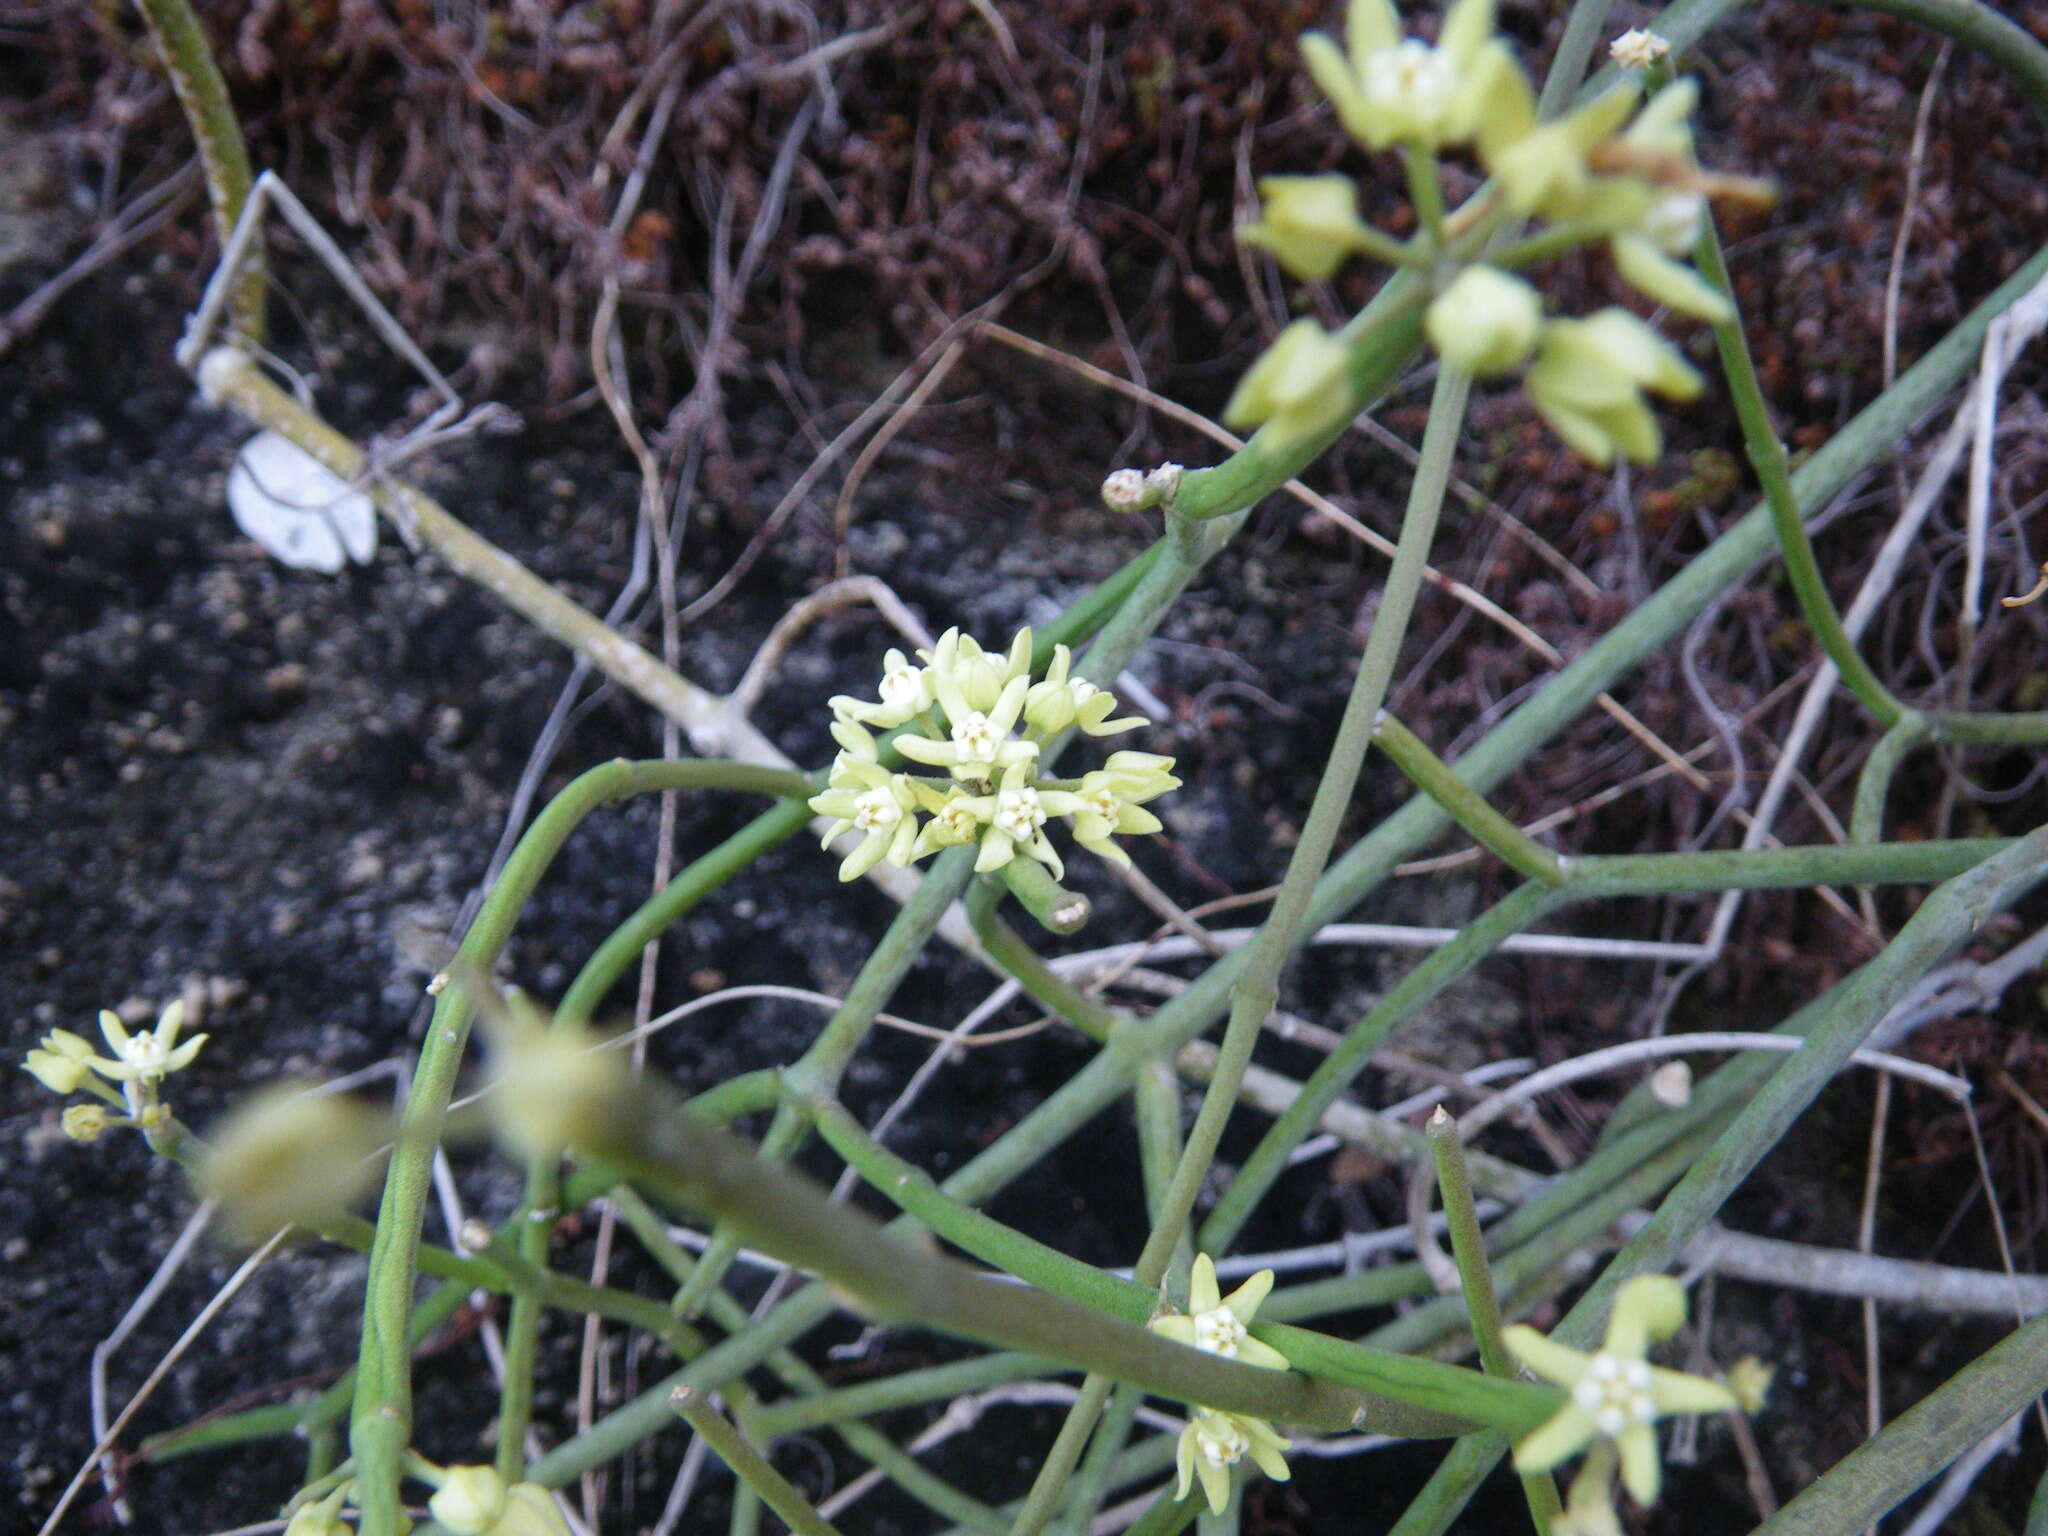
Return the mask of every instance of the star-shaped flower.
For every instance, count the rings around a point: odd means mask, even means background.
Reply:
[[[1220,1515],[1228,1504],[1232,1469],[1248,1455],[1261,1470],[1276,1481],[1287,1481],[1291,1475],[1283,1454],[1291,1444],[1262,1419],[1199,1408],[1180,1434],[1176,1450],[1178,1478],[1176,1499],[1185,1498],[1198,1477],[1211,1512]]]
[[[1162,1336],[1241,1363],[1273,1369],[1290,1369],[1288,1360],[1278,1351],[1249,1335],[1248,1326],[1275,1283],[1271,1268],[1254,1274],[1227,1297],[1222,1297],[1213,1260],[1206,1254],[1197,1255],[1190,1274],[1189,1312],[1154,1318],[1147,1327]]]
[[[820,815],[835,818],[822,839],[826,847],[847,831],[858,831],[864,840],[842,861],[838,878],[848,881],[859,878],[885,859],[899,867],[908,867],[917,838],[917,797],[907,776],[890,773],[880,765],[842,752],[836,762],[826,791],[809,800],[809,807]]]
[[[1022,712],[1030,684],[1026,675],[1012,677],[986,709],[976,706],[954,679],[935,674],[934,689],[947,714],[950,738],[942,743],[907,733],[895,739],[897,750],[918,763],[948,769],[956,778],[986,781],[1004,769],[1029,763],[1039,753],[1039,744],[1010,735]]]
[[[1562,1345],[1523,1325],[1504,1329],[1503,1342],[1524,1365],[1570,1392],[1565,1406],[1515,1447],[1515,1465],[1520,1472],[1544,1472],[1596,1442],[1613,1445],[1624,1485],[1641,1504],[1654,1503],[1659,1490],[1661,1469],[1653,1421],[1668,1415],[1721,1411],[1738,1406],[1736,1395],[1722,1383],[1650,1365],[1646,1357],[1649,1345],[1671,1337],[1684,1322],[1686,1305],[1683,1287],[1666,1276],[1637,1276],[1618,1291],[1602,1348],[1590,1354]]]
[[[101,1030],[114,1055],[113,1059],[95,1055],[89,1058],[89,1066],[106,1078],[152,1087],[169,1074],[190,1065],[209,1036],[202,1033],[179,1045],[178,1038],[185,1014],[181,998],[163,1009],[154,1030],[131,1035],[113,1010],[101,1010],[98,1017]]]
[[[834,697],[829,701],[836,718],[852,720],[877,729],[889,729],[905,724],[935,702],[928,669],[915,665],[900,650],[890,649],[884,655],[884,671],[879,685],[880,702],[871,703],[844,695]]]

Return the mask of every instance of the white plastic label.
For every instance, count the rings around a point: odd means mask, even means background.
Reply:
[[[265,430],[244,444],[225,486],[229,508],[238,527],[278,560],[292,568],[336,574],[350,561],[368,565],[377,547],[376,511],[370,497],[355,490],[284,436]]]

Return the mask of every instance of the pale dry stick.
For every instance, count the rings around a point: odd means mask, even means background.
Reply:
[[[1720,1277],[1939,1313],[2014,1317],[2016,1301],[2025,1318],[2048,1313],[2048,1277],[2024,1275],[2014,1278],[1998,1270],[1981,1270],[1873,1255],[1858,1250],[1806,1244],[1736,1232],[1715,1223],[1704,1228],[1683,1251],[1682,1264]],[[1653,1219],[1648,1212],[1633,1212],[1617,1220],[1616,1231],[1623,1240],[1631,1238]]]
[[[832,522],[839,576],[844,577],[849,573],[847,542],[853,511],[853,500],[878,457],[926,403],[964,355],[966,339],[964,335],[950,343],[918,384],[872,435],[851,464],[834,503]]]
[[[1145,402],[1171,418],[1236,452],[1244,442],[1195,412],[1128,381],[990,321],[980,321],[976,330],[1005,345],[1061,367],[1097,385]],[[1423,579],[1492,622],[1552,666],[1563,666],[1567,658],[1539,634],[1473,587],[1426,565]],[[1292,478],[1280,488],[1385,557],[1391,558],[1395,544],[1301,481]],[[1702,790],[1708,780],[1609,693],[1601,693],[1594,702],[1632,736]],[[1522,526],[1503,511],[1501,515],[1514,527]]]
[[[1917,215],[1932,108],[1953,47],[1953,39],[1943,37],[1919,99],[1908,153],[1901,214],[1890,257],[1884,295],[1884,315],[1881,353],[1883,386],[1888,389],[1895,380],[1897,368],[1897,333],[1905,257]]]
[[[769,682],[791,644],[823,616],[864,602],[872,605],[881,617],[914,648],[930,649],[936,644],[928,629],[888,584],[870,574],[835,579],[798,600],[778,619],[754,655],[742,677],[725,699],[727,707],[742,717],[750,715],[766,691]]]
[[[764,81],[778,81],[816,72],[825,65],[885,43],[923,17],[926,7],[920,3],[905,7],[888,21],[860,31],[849,33],[820,44],[793,58],[764,66],[757,71],[756,78]]]
[[[1871,1049],[1890,1049],[1897,1046],[1913,1032],[1928,1023],[1967,1011],[1996,1007],[2006,990],[2048,962],[2048,926],[2043,927],[1993,960],[1982,962],[1962,960],[1941,967],[1925,976],[1875,1029],[1866,1043]]]
[[[1796,1036],[1742,1031],[1704,1031],[1673,1036],[1658,1036],[1595,1050],[1554,1064],[1490,1096],[1459,1119],[1460,1134],[1467,1140],[1517,1105],[1568,1084],[1665,1057],[1702,1052],[1761,1050],[1794,1054],[1807,1044]],[[1965,1079],[1884,1051],[1865,1048],[1849,1058],[1857,1065],[1884,1070],[1934,1088],[1960,1103],[1968,1103],[1973,1089]]]
[[[108,1367],[113,1356],[154,1307],[212,1221],[218,1207],[214,1201],[204,1201],[194,1211],[149,1280],[110,1333],[95,1346],[90,1361],[90,1412],[94,1441],[110,1446],[101,1463],[102,1483],[111,1493],[111,1506],[119,1525],[132,1525],[133,1513],[120,1489],[118,1464],[111,1450],[112,1427],[108,1415]]]
[[[1513,934],[1497,947],[1499,952],[1627,961],[1660,962],[1693,958],[1700,950],[1698,945],[1676,942],[1533,933]],[[1130,941],[1047,958],[1047,963],[1062,977],[1087,976],[1098,968],[1114,965],[1136,956],[1141,960],[1162,961],[1205,957],[1210,951],[1187,938],[1171,934],[1159,938]],[[1329,923],[1306,939],[1308,946],[1356,946],[1435,950],[1451,942],[1461,931],[1455,928],[1366,923]],[[1207,936],[1226,954],[1249,942],[1256,928],[1208,929]]]
[[[212,349],[210,343],[244,264],[258,256],[266,213],[272,203],[370,323],[380,338],[431,387],[441,402],[418,429],[427,433],[453,422],[464,413],[460,397],[366,283],[328,233],[275,173],[267,170],[256,179],[200,301],[174,350],[174,359],[184,371],[199,376]],[[356,474],[341,477],[354,483]]]
[[[39,1531],[37,1536],[52,1536],[94,1469],[184,1354],[289,1234],[292,1228],[282,1228],[245,1259],[164,1355],[106,1432],[84,1459]]]
[[[745,575],[786,520],[802,505],[823,475],[851,446],[894,409],[898,400],[932,359],[942,354],[965,325],[972,323],[971,317],[949,327],[902,370],[874,400],[832,438],[828,444],[797,477],[726,572],[681,612],[682,621],[690,624],[721,602]]]
[[[1326,1109],[1317,1124],[1332,1135],[1392,1162],[1415,1164],[1427,1160],[1427,1148],[1420,1130],[1342,1098]],[[1507,1201],[1528,1199],[1546,1183],[1544,1176],[1499,1158],[1476,1152],[1468,1154],[1475,1188]],[[1255,1064],[1247,1069],[1241,1088],[1241,1102],[1275,1118],[1292,1106],[1300,1091],[1300,1084]],[[1214,1043],[1198,1039],[1181,1048],[1175,1065],[1200,1081],[1211,1074],[1217,1057]]]
[[[1857,1251],[1870,1255],[1874,1250],[1877,1202],[1882,1178],[1883,1156],[1888,1130],[1893,1080],[1888,1072],[1879,1072],[1871,1128],[1868,1140],[1865,1177],[1857,1233]],[[1883,1362],[1878,1336],[1877,1308],[1874,1298],[1865,1296],[1860,1303],[1866,1377],[1866,1438],[1876,1436],[1883,1427],[1882,1372]],[[1866,1536],[1879,1536],[1879,1527],[1874,1522]]]
[[[84,250],[60,271],[34,289],[0,317],[0,360],[24,337],[39,326],[59,300],[74,287],[123,256],[136,245],[153,235],[181,213],[199,181],[199,165],[196,159],[137,195],[97,232]]]
[[[1119,1536],[1133,1525],[1175,1485],[1170,1482],[1155,1486],[1102,1511],[1091,1520],[1088,1529],[1088,1536]],[[1244,242],[1233,242],[1242,250]]]
[[[1223,951],[1194,917],[1176,903],[1134,863],[1113,866],[1113,873],[1141,902],[1169,926],[1213,956],[1220,956]]]

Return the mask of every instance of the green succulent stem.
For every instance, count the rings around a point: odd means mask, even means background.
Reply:
[[[674,1390],[671,1400],[676,1412],[697,1432],[743,1484],[787,1524],[795,1536],[839,1536],[835,1527],[823,1517],[792,1483],[782,1476],[697,1389],[683,1385]]]
[[[399,1536],[404,1518],[399,1495],[400,1459],[410,1443],[411,1400],[409,1316],[438,1124],[447,1107],[473,1015],[466,987],[454,980],[441,992],[427,1033],[387,1175],[370,1257],[358,1367],[358,1388],[351,1418],[351,1446],[358,1465],[359,1503],[367,1536]],[[513,924],[561,846],[586,816],[608,803],[648,793],[697,788],[730,788],[782,796],[808,785],[801,775],[744,765],[694,760],[608,763],[583,773],[555,797],[522,836],[458,949],[458,965],[487,975],[509,938]]]
[[[1456,1120],[1440,1106],[1426,1124],[1462,1295],[1483,1369],[1490,1375],[1511,1380],[1519,1373],[1502,1340],[1502,1316]],[[1521,1481],[1536,1536],[1550,1536],[1552,1523],[1563,1511],[1554,1480],[1547,1472],[1521,1475]]]

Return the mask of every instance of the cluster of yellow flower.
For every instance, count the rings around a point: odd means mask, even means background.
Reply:
[[[1115,696],[1071,672],[1070,650],[1059,645],[1044,679],[1031,682],[1032,632],[1021,630],[1006,653],[990,653],[953,628],[915,666],[898,649],[886,652],[878,702],[835,696],[833,734],[840,747],[825,791],[808,802],[814,811],[833,819],[824,843],[856,830],[863,839],[839,866],[842,881],[857,878],[885,860],[902,868],[939,849],[978,842],[977,872],[997,871],[1020,855],[1036,860],[1060,879],[1065,866],[1045,832],[1050,819],[1067,818],[1076,843],[1113,862],[1130,862],[1112,836],[1157,832],[1162,824],[1143,804],[1178,786],[1172,758],[1135,751],[1112,752],[1103,767],[1074,780],[1039,779],[1036,760],[1049,740],[1072,727],[1101,738],[1142,726],[1140,718],[1113,719]],[[892,743],[904,758],[946,772],[943,777],[894,772],[883,766],[874,731],[904,728]]]
[[[1227,1297],[1222,1296],[1213,1260],[1205,1253],[1196,1256],[1190,1273],[1189,1312],[1157,1316],[1147,1325],[1152,1331],[1180,1343],[1249,1365],[1286,1371],[1290,1364],[1280,1352],[1249,1335],[1248,1328],[1275,1281],[1271,1268],[1254,1274]],[[1233,1468],[1247,1458],[1276,1482],[1291,1476],[1283,1455],[1291,1444],[1263,1419],[1196,1406],[1177,1444],[1178,1498],[1185,1498],[1197,1478],[1212,1512],[1221,1515],[1229,1499]]]
[[[1575,1350],[1520,1324],[1504,1329],[1503,1340],[1520,1362],[1569,1394],[1559,1412],[1515,1445],[1515,1465],[1525,1473],[1545,1472],[1582,1451],[1586,1456],[1550,1536],[1623,1536],[1612,1495],[1617,1478],[1642,1505],[1654,1504],[1662,1481],[1654,1423],[1661,1416],[1758,1409],[1769,1386],[1769,1370],[1746,1360],[1719,1381],[1654,1366],[1647,1359],[1648,1348],[1673,1336],[1685,1322],[1687,1297],[1681,1284],[1665,1276],[1637,1276],[1619,1287],[1602,1346],[1592,1353]],[[1260,1271],[1224,1298],[1210,1255],[1199,1254],[1192,1265],[1187,1313],[1167,1312],[1147,1324],[1154,1332],[1180,1343],[1249,1365],[1286,1370],[1291,1364],[1281,1352],[1250,1335],[1249,1327],[1275,1281],[1272,1269]],[[1211,1511],[1220,1514],[1228,1503],[1234,1468],[1248,1458],[1274,1480],[1287,1480],[1287,1440],[1262,1419],[1196,1406],[1177,1445],[1178,1499],[1198,1481]]]
[[[1518,259],[1604,241],[1620,276],[1655,303],[1714,324],[1732,318],[1730,300],[1684,261],[1702,235],[1709,193],[1755,185],[1706,175],[1696,163],[1689,124],[1699,91],[1690,79],[1665,85],[1638,111],[1640,72],[1657,64],[1665,49],[1653,34],[1629,33],[1615,43],[1614,57],[1637,72],[1561,118],[1541,121],[1527,76],[1495,31],[1494,0],[1455,0],[1434,46],[1403,36],[1391,0],[1352,0],[1345,49],[1319,33],[1302,39],[1303,61],[1349,133],[1369,150],[1400,148],[1434,185],[1434,155],[1469,148],[1491,176],[1491,191],[1452,224],[1425,232],[1426,247],[1408,247],[1437,288],[1425,317],[1426,334],[1445,363],[1478,378],[1522,371],[1531,401],[1567,444],[1596,463],[1656,458],[1662,441],[1644,393],[1686,401],[1703,387],[1699,374],[1648,325],[1624,309],[1610,307],[1586,319],[1546,319],[1537,289],[1483,255],[1486,242],[1510,221],[1541,220],[1546,238],[1528,243]],[[1346,407],[1350,347],[1312,319],[1291,324],[1242,381],[1224,414],[1238,428],[1264,427],[1273,446],[1331,430]],[[1327,279],[1352,255],[1386,253],[1395,243],[1361,221],[1356,186],[1347,175],[1274,176],[1261,180],[1262,217],[1239,231],[1300,278]]]
[[[74,1140],[88,1143],[115,1126],[157,1127],[167,1114],[159,1099],[162,1078],[190,1064],[209,1036],[201,1033],[179,1044],[184,1015],[182,1000],[175,1000],[161,1012],[154,1030],[131,1033],[112,1010],[102,1010],[97,1018],[111,1056],[100,1056],[86,1039],[65,1029],[53,1029],[26,1056],[23,1067],[49,1090],[64,1095],[84,1090],[114,1107],[112,1113],[101,1104],[74,1104],[63,1111],[62,1128]]]
[[[529,1481],[506,1484],[496,1469],[483,1465],[436,1467],[413,1457],[413,1473],[437,1485],[427,1504],[430,1515],[453,1536],[568,1536],[568,1529],[548,1489]],[[299,1505],[285,1525],[284,1536],[353,1536],[354,1528],[342,1517],[342,1506],[353,1494],[353,1480],[344,1482],[323,1497]]]

